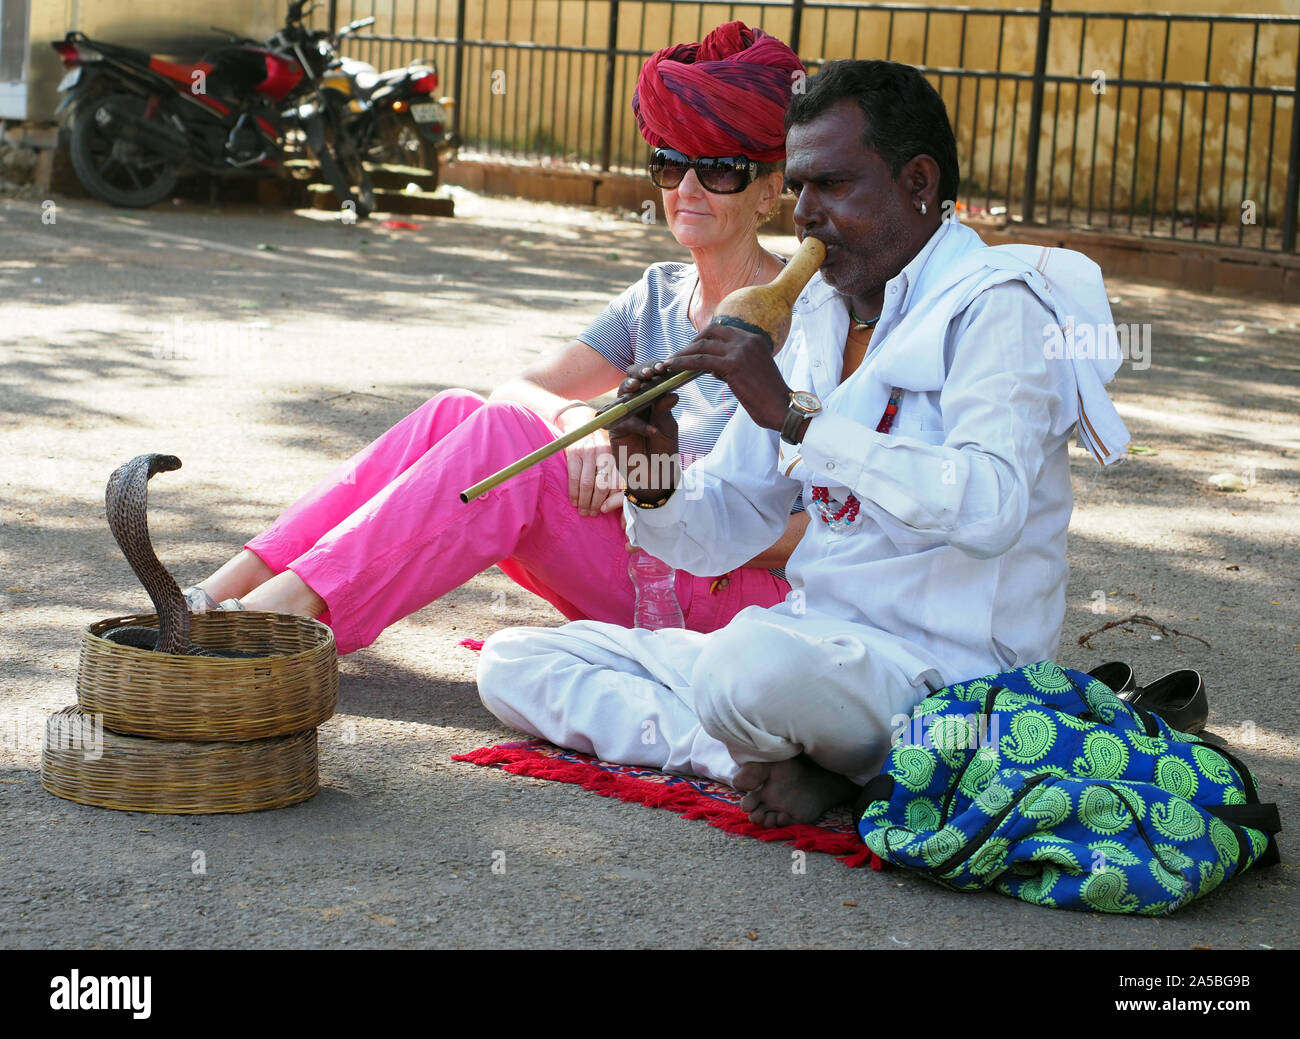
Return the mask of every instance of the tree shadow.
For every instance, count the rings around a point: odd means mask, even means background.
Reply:
[[[43,288],[25,293],[28,306],[59,305],[61,287],[76,283],[76,268],[107,255],[131,264],[133,252],[147,247],[151,265],[188,269],[205,277],[187,279],[182,290],[174,291],[167,277],[120,284],[105,270],[78,289],[117,286],[136,313],[155,320],[181,314],[196,320],[229,319],[233,304],[268,318],[285,302],[321,313],[352,317],[362,308],[377,321],[409,315],[419,303],[433,305],[449,320],[482,319],[481,310],[470,311],[486,294],[539,312],[564,309],[579,295],[610,299],[610,286],[634,282],[647,264],[663,259],[667,247],[689,257],[658,229],[604,217],[592,218],[600,233],[582,234],[560,221],[427,220],[417,231],[385,229],[379,221],[348,226],[309,212],[234,205],[196,211],[160,207],[128,215],[92,200],[62,200],[57,224],[34,231],[12,211],[0,211],[0,225],[24,251],[24,264],[43,271]]]

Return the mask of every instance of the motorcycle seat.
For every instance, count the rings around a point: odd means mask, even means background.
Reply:
[[[101,42],[87,37],[83,37],[87,46],[111,57],[116,57],[129,63],[147,66],[153,59],[149,53],[138,49],[117,44]]]
[[[418,78],[418,76],[423,74],[424,70],[417,70],[410,67],[399,67],[379,74],[379,81],[383,84],[395,83],[410,79]]]
[[[406,66],[395,68],[381,73],[357,71],[354,75],[354,82],[359,93],[369,101],[378,93],[402,83],[419,78],[430,70],[417,66]]]
[[[356,88],[362,95],[368,97],[380,82],[382,78],[379,73],[362,71],[356,73],[353,80]]]

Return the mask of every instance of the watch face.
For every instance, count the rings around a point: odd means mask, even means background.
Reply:
[[[802,391],[796,391],[791,394],[791,400],[793,405],[800,410],[809,413],[816,413],[821,410],[822,405],[818,397],[810,392]]]

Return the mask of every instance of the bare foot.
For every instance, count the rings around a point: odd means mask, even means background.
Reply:
[[[814,822],[829,808],[853,799],[860,789],[846,777],[826,770],[804,755],[773,763],[753,762],[743,765],[737,772],[733,780],[734,787],[745,794],[740,807],[749,812],[750,822],[769,828]]]

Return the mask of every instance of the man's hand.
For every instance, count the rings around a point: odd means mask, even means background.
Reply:
[[[790,391],[774,361],[770,339],[733,326],[711,324],[685,349],[655,366],[655,374],[690,369],[707,371],[725,383],[756,424],[763,428],[781,430],[790,406]]]
[[[608,428],[611,448],[627,489],[640,500],[653,501],[663,498],[674,489],[678,472],[678,432],[676,422],[671,410],[678,400],[677,394],[669,393],[654,400],[644,408],[612,423]],[[619,397],[635,395],[662,379],[668,373],[661,362],[653,367],[633,365],[627,369],[628,377],[618,386]]]

